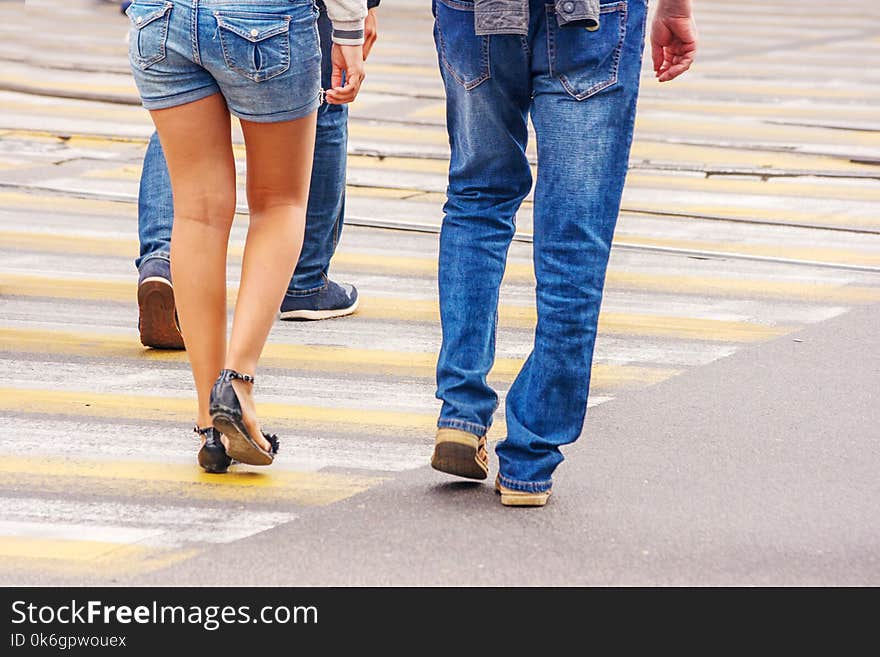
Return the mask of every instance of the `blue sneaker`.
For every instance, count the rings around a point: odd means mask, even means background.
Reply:
[[[328,279],[326,287],[316,293],[305,296],[294,296],[286,294],[281,306],[280,319],[285,320],[320,320],[346,316],[355,312],[359,303],[357,290],[354,286],[346,284],[340,285]]]
[[[185,349],[184,343],[178,323],[171,280],[170,263],[165,258],[150,258],[142,262],[139,272],[139,279],[137,296],[139,309],[139,329],[141,342],[144,346],[160,349]]]

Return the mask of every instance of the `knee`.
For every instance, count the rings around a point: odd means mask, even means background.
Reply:
[[[179,200],[175,196],[175,221],[188,221],[215,226],[227,226],[231,223],[235,213],[236,205],[236,199],[234,190],[228,191],[205,189],[198,192],[189,194]]]
[[[274,209],[284,208],[296,215],[305,215],[306,207],[306,199],[300,197],[289,189],[282,189],[269,185],[262,185],[258,183],[251,183],[248,189],[248,205],[252,220],[261,216]]]

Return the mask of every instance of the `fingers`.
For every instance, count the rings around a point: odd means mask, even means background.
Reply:
[[[343,86],[337,86],[325,92],[325,101],[331,104],[345,104],[354,101],[359,91],[363,79],[363,75],[352,75],[350,78],[346,76],[346,84]]]
[[[688,70],[694,62],[695,54],[695,49],[685,44],[685,47],[663,48],[662,64],[654,69],[659,82],[664,82],[672,80],[676,78]]]
[[[652,41],[652,52],[653,68],[656,76],[659,76],[661,72],[661,68],[665,60],[664,48],[655,41]]]
[[[325,100],[330,104],[343,104],[352,102],[358,93],[365,76],[362,53],[362,45],[354,46],[342,46],[334,43],[331,52],[332,69],[331,80],[331,88],[325,91]]]

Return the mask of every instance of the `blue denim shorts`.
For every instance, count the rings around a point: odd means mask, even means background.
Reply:
[[[317,21],[318,13],[313,0],[135,0],[125,13],[130,17],[129,60],[143,105],[147,110],[164,109],[196,101],[217,93],[223,94],[231,114],[255,122],[276,122],[298,119],[315,111],[321,103],[321,53]]]

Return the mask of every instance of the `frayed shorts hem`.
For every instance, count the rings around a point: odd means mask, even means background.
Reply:
[[[217,93],[221,93],[219,87],[215,84],[169,96],[153,99],[143,99],[142,102],[143,107],[148,110],[158,110],[167,109],[197,101]]]
[[[299,119],[309,115],[317,111],[321,103],[321,93],[309,102],[295,109],[267,114],[249,114],[230,107],[229,109],[230,113],[237,117],[251,122],[260,123],[269,123],[291,121]]]

